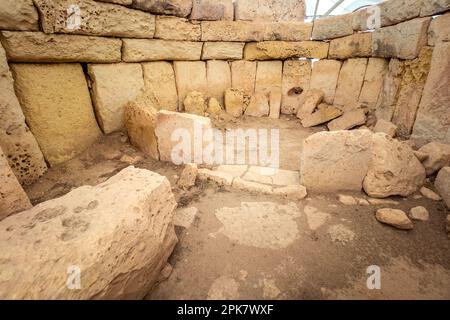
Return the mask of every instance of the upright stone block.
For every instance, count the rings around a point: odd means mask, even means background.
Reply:
[[[243,90],[246,94],[250,96],[254,94],[255,90],[255,82],[256,78],[257,62],[242,60],[238,61],[234,61],[231,63],[232,77],[232,87],[234,88]]]
[[[171,62],[162,61],[160,62],[153,62],[143,63],[142,65],[144,80],[144,88],[145,94],[149,97],[152,102],[152,106],[158,110],[177,111],[178,105],[178,96],[174,70]]]
[[[286,114],[297,114],[298,109],[303,103],[310,85],[311,75],[311,61],[307,60],[286,60],[283,67],[282,90],[282,98],[281,113]]]
[[[208,89],[206,66],[206,63],[202,61],[174,61],[174,68],[179,102],[178,106],[179,106],[178,110],[183,111],[183,104],[184,100],[189,92],[196,91],[206,93]]]
[[[324,93],[324,101],[329,104],[332,104],[334,100],[338,78],[341,67],[341,62],[336,60],[321,60],[313,64],[310,88],[315,89],[321,89]]]
[[[376,105],[379,98],[380,94],[383,84],[384,78],[388,70],[388,60],[381,58],[369,58],[365,75],[363,84],[359,98],[359,102],[366,105],[371,110],[375,110]]]
[[[367,58],[358,58],[354,59],[349,59],[344,62],[341,69],[339,76],[334,102],[335,105],[343,106],[348,108],[354,106],[358,101],[363,84],[364,78],[366,72],[367,62]]]
[[[52,166],[69,160],[79,154],[99,138],[101,134],[94,116],[94,110],[83,70],[81,64],[11,64],[15,80],[15,88],[27,122],[39,145],[46,159]]]
[[[196,61],[201,59],[202,49],[203,44],[201,42],[181,41],[160,40],[154,39],[123,39],[123,55],[122,59],[126,62],[142,62],[155,61],[178,60]]]
[[[281,91],[282,77],[282,73],[283,65],[282,61],[262,61],[258,62],[257,69],[255,87],[255,93],[264,93],[269,95],[271,91]]]
[[[223,106],[224,96],[224,91],[232,87],[231,80],[231,72],[229,63],[227,61],[213,60],[209,60],[207,63],[207,80],[208,86],[207,95],[216,98]]]

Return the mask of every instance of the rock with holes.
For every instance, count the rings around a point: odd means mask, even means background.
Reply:
[[[297,114],[300,107],[306,99],[310,81],[312,68],[312,63],[308,60],[286,60],[283,65],[282,90],[282,97],[281,114]]]
[[[409,230],[413,229],[413,224],[404,211],[395,209],[386,208],[377,210],[376,214],[376,218],[379,222],[390,225],[396,228],[404,230]]]
[[[176,204],[169,181],[164,177],[151,171],[129,167],[98,186],[84,186],[76,189],[62,197],[42,203],[31,209],[9,217],[0,222],[0,259],[2,263],[2,280],[0,284],[0,299],[142,299],[155,285],[177,241],[172,222]],[[66,285],[69,273],[75,275],[79,272],[81,282],[78,291]],[[75,281],[68,283],[77,285]]]
[[[450,166],[450,145],[437,142],[430,142],[422,147],[417,151],[428,155],[427,159],[422,162],[425,167],[427,175],[430,175],[438,171],[444,167]]]
[[[214,60],[212,59],[221,60],[238,60],[242,59],[243,55],[243,51],[245,43],[235,42],[206,42],[203,47],[202,58],[204,60]]]
[[[0,220],[14,213],[31,208],[31,204],[26,194],[19,183],[19,182],[11,169],[5,156],[0,147],[0,177],[1,181],[0,188]]]
[[[306,187],[309,191],[326,192],[332,192],[348,190],[360,191],[362,188],[362,183],[368,168],[370,157],[370,149],[372,142],[372,133],[368,130],[355,130],[351,131],[343,131],[323,132],[317,133],[304,140],[303,145],[303,151],[301,155],[300,174],[300,183]]]
[[[206,107],[206,98],[202,92],[193,91],[189,93],[188,94],[184,101],[184,109],[186,113],[195,114],[200,116],[204,116]]]
[[[156,26],[155,33],[154,37],[157,38],[167,40],[192,41],[200,41],[201,37],[201,30],[200,23],[196,22],[192,22],[184,18],[175,17],[169,16],[156,16]]]
[[[417,191],[423,184],[426,176],[424,167],[416,157],[409,146],[394,139],[383,133],[377,133],[373,135],[372,154],[368,171],[364,181],[364,189],[369,196],[376,198],[384,198],[395,195],[407,196]]]
[[[0,44],[0,145],[13,171],[21,184],[30,184],[36,181],[48,169],[42,153],[36,140],[25,122],[25,118],[21,107],[14,91],[14,81],[9,68],[5,52]]]
[[[242,115],[245,110],[247,106],[248,101],[248,98],[243,91],[239,89],[231,88],[232,89],[227,89],[225,92],[225,99],[224,97],[226,111],[231,115],[236,118],[242,116]]]
[[[450,209],[450,167],[445,167],[440,170],[436,178],[435,183],[435,187],[441,197],[445,203],[448,208]]]

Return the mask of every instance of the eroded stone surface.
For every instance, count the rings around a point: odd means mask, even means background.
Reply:
[[[341,66],[341,62],[336,60],[321,60],[314,63],[312,72],[310,88],[322,90],[324,94],[324,101],[329,104],[332,104],[334,100],[337,83]]]
[[[207,72],[207,80],[208,88],[207,90],[208,96],[216,98],[222,105],[224,102],[224,92],[232,86],[232,81],[230,65],[227,61],[211,60],[206,62]]]
[[[192,11],[189,19],[196,20],[208,20],[212,21],[221,20],[234,20],[234,5],[232,0],[194,0],[193,3]]]
[[[257,66],[257,62],[242,60],[238,61],[234,61],[231,63],[232,77],[232,88],[238,88],[244,91],[249,96],[253,95],[255,91],[255,85]]]
[[[144,79],[144,88],[146,95],[150,97],[154,107],[159,110],[163,109],[170,111],[176,111],[178,107],[178,95],[173,67],[170,62],[163,61],[143,63],[142,67]]]
[[[246,44],[244,51],[244,56],[246,60],[283,60],[291,58],[312,58],[323,59],[327,57],[329,44],[324,42],[314,41],[301,41],[297,42],[275,41],[265,41],[263,42],[254,42]]]
[[[348,130],[366,123],[366,117],[364,109],[355,109],[346,112],[340,117],[331,121],[328,125],[329,131],[344,130]]]
[[[367,59],[363,58],[358,58],[354,59],[349,59],[344,62],[340,71],[335,95],[334,102],[335,105],[345,106],[347,107],[355,104],[358,102],[364,79],[366,71],[367,63]]]
[[[376,218],[379,222],[390,225],[396,228],[404,230],[409,230],[413,229],[413,225],[411,221],[407,216],[406,213],[401,210],[395,209],[385,208],[377,210],[376,214]]]
[[[176,81],[177,91],[178,89],[179,109],[181,112],[183,104],[185,98],[188,93],[194,91],[203,92],[207,92],[207,75],[206,66],[205,62],[199,61],[174,61],[173,65],[174,67]]]
[[[187,17],[191,13],[193,2],[192,0],[138,0],[132,0],[132,7],[141,10],[157,14],[164,15],[172,15],[180,17]]]
[[[435,183],[435,187],[436,189],[448,208],[450,209],[450,167],[445,167],[440,170],[436,178]]]
[[[210,60],[214,59],[219,60],[239,60],[243,58],[243,52],[245,43],[235,42],[206,42],[203,46],[202,60]]]
[[[169,16],[156,16],[156,25],[154,37],[160,39],[169,40],[192,41],[201,41],[201,28],[200,23],[196,22],[192,22],[184,18],[175,17]]]
[[[332,39],[341,37],[353,34],[353,26],[352,28],[353,20],[353,16],[350,14],[345,14],[343,15],[331,16],[316,20],[314,23],[314,26],[312,36],[313,40],[321,40]]]
[[[307,93],[309,88],[312,68],[310,60],[288,60],[284,62],[283,68],[282,89],[282,98],[281,113],[286,114],[297,114],[299,108],[304,102],[307,97]]]
[[[259,21],[274,21],[278,22],[283,21],[303,21],[306,13],[305,2],[302,0],[287,0],[283,1],[273,0],[238,0],[236,3],[236,20]]]
[[[388,70],[389,63],[388,60],[380,58],[369,58],[362,88],[359,97],[359,102],[365,104],[370,110],[374,110],[376,106],[380,96],[381,90],[383,86],[385,76]]]
[[[322,124],[332,120],[339,117],[343,114],[342,110],[336,107],[324,104],[320,105],[319,104],[319,109],[313,113],[309,115],[304,116],[303,120],[302,121],[302,126],[306,128]]]
[[[370,57],[372,54],[372,33],[355,33],[355,34],[341,38],[335,39],[330,42],[328,57],[331,59],[344,59],[360,57]]]
[[[200,60],[202,51],[203,44],[200,42],[186,41],[177,41],[153,39],[123,39],[123,60],[126,62],[134,62],[157,61],[172,60],[193,61]]]
[[[424,159],[423,164],[426,170],[427,175],[430,175],[440,170],[441,168],[450,166],[450,145],[437,142],[430,142],[419,149],[418,151],[427,155],[427,159]]]
[[[38,12],[33,4],[33,0],[3,0],[0,4],[0,29],[5,30],[39,30],[38,17]]]

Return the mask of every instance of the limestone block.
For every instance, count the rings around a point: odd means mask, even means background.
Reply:
[[[329,104],[332,104],[334,100],[338,78],[341,67],[341,62],[336,60],[321,60],[314,63],[313,66],[311,78],[310,88],[322,90],[324,94],[324,101]]]
[[[197,176],[198,174],[198,168],[196,164],[186,164],[181,175],[179,180],[177,181],[177,185],[181,188],[186,190],[195,185]]]
[[[431,19],[429,18],[419,18],[391,26],[378,29],[374,31],[372,36],[373,42],[373,56],[378,57],[406,59],[413,59],[418,57],[420,51],[427,43],[427,32]]]
[[[62,197],[39,204],[33,208],[3,220],[0,224],[0,255],[2,262],[2,281],[0,285],[1,299],[98,300],[143,299],[157,283],[177,241],[172,222],[176,204],[168,179],[150,171],[129,167],[98,186],[84,186],[76,189]],[[81,272],[81,282],[80,289],[74,290],[67,286],[68,269],[73,275],[76,270]]]
[[[427,175],[430,175],[440,170],[441,168],[450,166],[450,144],[445,144],[437,142],[431,142],[421,147],[418,151],[422,153],[427,155],[427,157],[422,163],[426,170]]]
[[[330,43],[328,58],[333,59],[345,59],[359,57],[370,57],[372,54],[372,33],[355,33],[355,34],[348,36],[332,40]]]
[[[236,118],[241,117],[247,106],[247,98],[245,94],[242,90],[233,88],[230,88],[225,91],[224,101],[225,107],[226,112]]]
[[[171,62],[159,61],[157,62],[142,63],[142,67],[144,79],[144,89],[147,95],[151,98],[153,107],[159,110],[177,111],[178,105],[178,96],[175,78],[175,74]]]
[[[235,42],[207,42],[203,44],[202,60],[211,60],[215,59],[220,60],[241,60],[243,57],[243,52],[245,43]]]
[[[445,14],[437,17],[431,21],[430,26],[428,30],[428,46],[434,46],[441,42],[450,42],[450,13]]]
[[[348,130],[361,125],[365,124],[367,119],[365,113],[364,109],[355,109],[346,112],[340,117],[332,121],[327,125],[330,131],[344,130]]]
[[[157,110],[154,108],[146,104],[141,100],[128,103],[125,109],[124,117],[124,121],[131,144],[154,159],[159,161],[159,156],[157,140],[155,135],[156,117]]]
[[[312,40],[324,40],[337,38],[353,34],[353,14],[343,14],[345,15],[329,16],[321,19],[317,19],[314,24],[312,35]]]
[[[443,167],[439,172],[436,178],[435,183],[435,187],[441,197],[449,210],[450,208],[450,167]]]
[[[25,118],[14,90],[14,81],[8,65],[5,52],[0,44],[0,146],[3,150],[4,155],[19,182],[23,184],[30,184],[36,181],[42,175],[46,172],[47,168],[43,155],[35,138],[25,122]]]
[[[311,77],[312,65],[310,60],[286,60],[283,65],[282,88],[282,98],[281,113],[286,114],[297,114],[299,108],[305,100],[309,88]]]
[[[329,44],[324,42],[312,41],[286,42],[287,41],[267,41],[263,42],[254,42],[246,44],[244,51],[244,56],[246,60],[283,60],[291,58],[312,58],[323,59],[327,57]]]
[[[206,99],[203,93],[195,91],[191,91],[193,92],[188,93],[185,99],[183,104],[184,106],[184,110],[186,113],[195,114],[200,116],[204,116],[206,108],[207,108]]]
[[[337,118],[343,114],[342,110],[333,106],[323,104],[319,106],[318,110],[313,113],[309,115],[304,116],[302,122],[302,126],[306,128],[322,124]]]
[[[391,59],[389,63],[388,68],[383,80],[383,85],[376,105],[375,112],[377,119],[382,119],[387,121],[391,121],[397,100],[401,82],[402,82],[402,77],[405,69],[404,66],[404,62],[397,59]]]
[[[92,93],[92,99],[99,124],[104,133],[107,134],[120,130],[124,128],[124,114],[125,106],[130,102],[134,101],[143,91],[144,83],[141,64],[136,64],[121,63],[117,64],[92,64],[88,65],[88,73],[91,79]]]
[[[395,137],[397,130],[397,126],[391,122],[381,119],[379,119],[376,124],[373,130],[376,134],[377,133],[379,132],[384,133],[393,138],[394,137]]]
[[[432,15],[446,11],[450,9],[450,4],[449,0],[432,0],[428,1],[423,1],[421,8],[421,16],[428,16]]]
[[[359,102],[367,106],[370,110],[374,110],[378,101],[383,85],[384,78],[388,70],[388,66],[389,64],[388,60],[381,58],[369,58],[360,95],[359,96]]]
[[[2,0],[0,3],[0,30],[39,30],[38,16],[38,12],[33,4],[33,0]]]
[[[278,119],[280,117],[281,107],[281,103],[282,97],[281,88],[276,88],[278,89],[271,90],[269,94],[269,102],[270,108],[269,117],[274,119]]]
[[[257,69],[255,85],[255,93],[264,93],[269,95],[271,91],[281,91],[282,77],[282,71],[283,65],[282,61],[261,61],[263,62],[258,62]]]
[[[255,91],[255,85],[257,66],[257,62],[248,61],[244,60],[236,61],[231,62],[232,78],[232,88],[238,88],[244,91],[249,96],[253,95]]]
[[[204,139],[203,133],[212,128],[211,120],[208,118],[186,113],[179,113],[162,110],[157,113],[155,134],[158,142],[158,148],[160,156],[160,160],[171,162],[177,165],[192,163],[202,164],[203,160],[202,155],[202,147],[206,147],[210,141]],[[186,145],[187,149],[182,148]],[[199,148],[199,143],[201,144]]]
[[[231,80],[231,71],[229,63],[227,61],[213,60],[207,60],[207,79],[208,87],[207,92],[208,96],[216,98],[219,102],[219,103],[223,105],[224,97],[224,93],[227,89],[232,87]]]
[[[249,104],[246,109],[245,111],[245,115],[250,116],[259,117],[268,116],[270,111],[269,100],[266,94],[262,93],[256,93],[255,95],[251,96]]]
[[[298,22],[293,21],[291,22],[269,22],[264,24],[265,31],[263,40],[268,41],[305,41],[311,39],[312,23]]]
[[[14,213],[28,209],[32,207],[28,197],[17,179],[10,167],[4,153],[0,147],[0,179],[2,183],[0,185],[0,221],[10,215]]]
[[[233,182],[234,178],[232,175],[226,172],[207,170],[209,169],[199,169],[198,174],[198,179],[202,181],[211,181],[221,186],[231,186]]]
[[[196,20],[207,20],[211,21],[222,20],[234,20],[234,7],[233,0],[194,0],[191,14],[189,19]]]
[[[174,67],[179,103],[179,110],[181,111],[184,100],[189,92],[196,91],[206,93],[208,89],[207,80],[207,75],[206,66],[205,62],[199,61],[174,61]]]
[[[156,16],[156,24],[154,37],[160,39],[169,40],[192,41],[201,41],[201,27],[199,22],[192,22],[184,18],[175,17],[169,16]]]
[[[123,6],[95,1],[89,0],[33,0],[40,13],[41,23],[42,28],[45,33],[64,33],[88,35],[96,35],[117,37],[138,38],[153,38],[155,27],[155,17],[148,13],[137,10],[130,9]],[[80,16],[80,25],[76,26],[76,15],[73,20],[68,18],[68,7],[74,5],[78,7],[78,11]]]
[[[450,144],[450,108],[448,108],[450,100],[450,93],[448,89],[450,85],[450,81],[449,77],[450,71],[450,42],[444,42],[435,46],[433,53],[429,73],[425,85],[414,125],[412,138],[419,147],[434,140],[444,143]]]
[[[89,91],[81,64],[11,64],[15,80],[15,89],[27,122],[39,145],[46,159],[52,166],[68,160],[79,154],[97,139],[101,134],[96,121]]]
[[[414,228],[413,224],[404,211],[396,209],[385,208],[377,210],[376,214],[376,218],[379,222],[390,225],[396,228],[404,230],[410,230]]]
[[[128,62],[137,62],[167,60],[182,60],[195,61],[200,60],[202,51],[202,42],[178,41],[150,39],[123,39],[123,61]]]
[[[236,20],[257,21],[274,21],[278,22],[287,21],[303,21],[306,14],[305,2],[302,0],[287,0],[283,1],[275,0],[236,0],[236,13],[235,11]]]
[[[372,138],[373,142],[372,147],[372,153],[368,171],[363,184],[365,192],[370,196],[374,198],[385,198],[394,195],[407,196],[417,191],[423,185],[425,178],[425,169],[416,157],[409,146],[394,139],[383,133],[375,133]]]
[[[348,190],[360,191],[362,188],[362,183],[368,169],[369,162],[371,155],[370,149],[372,141],[372,133],[368,130],[354,130],[350,131],[319,132],[313,135],[304,140],[303,145],[303,151],[301,154],[300,177],[300,183],[306,187],[308,191],[325,192],[332,192]]]
[[[411,208],[409,213],[409,217],[414,220],[421,221],[428,221],[429,219],[429,214],[428,210],[424,207],[423,206],[419,206],[417,207]]]
[[[429,72],[432,53],[431,47],[423,47],[418,58],[411,60],[404,61],[404,71],[397,98],[396,104],[393,115],[392,120],[393,123],[398,126],[397,134],[402,137],[409,137],[413,127],[425,83]]]
[[[335,95],[334,102],[335,105],[345,106],[349,106],[353,105],[358,102],[358,101],[363,83],[367,65],[367,59],[363,58],[357,58],[355,59],[350,59],[346,60],[343,64],[340,72]]]
[[[161,15],[171,15],[181,17],[187,17],[191,13],[193,2],[193,0],[133,0],[132,7],[141,10]]]
[[[118,39],[73,35],[60,35],[54,34],[48,35],[41,32],[15,32],[3,31],[0,37],[7,53],[8,60],[14,62],[81,62],[104,63],[112,63],[121,61],[121,53],[122,41]]]
[[[262,23],[256,23],[244,21],[201,21],[202,37],[202,41],[222,41],[239,42],[262,41],[264,40],[265,32],[265,25]]]
[[[321,90],[317,89],[309,89],[305,94],[305,99],[303,103],[300,107],[296,115],[301,120],[308,116],[312,114],[322,101],[324,97],[324,93]]]

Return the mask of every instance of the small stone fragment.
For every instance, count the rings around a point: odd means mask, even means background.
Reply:
[[[390,225],[396,228],[404,230],[409,230],[413,229],[413,224],[404,211],[395,209],[386,208],[377,210],[376,214],[376,218],[379,222]]]
[[[428,221],[429,219],[429,214],[428,210],[425,207],[421,206],[417,206],[419,207],[415,207],[410,210],[410,214],[409,215],[411,219],[421,221]]]
[[[430,189],[426,188],[427,187],[423,187],[420,189],[420,193],[427,198],[436,201],[441,201],[442,199],[439,195]]]
[[[195,185],[196,180],[198,172],[198,168],[196,164],[186,164],[184,169],[178,182],[177,183],[178,186],[183,189],[188,189],[193,186]]]

